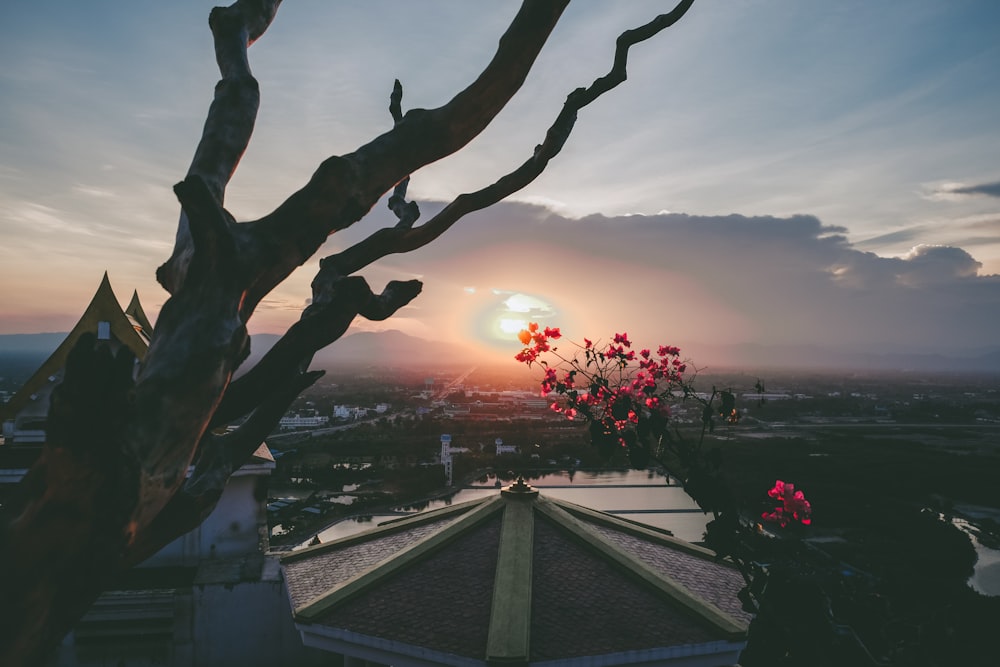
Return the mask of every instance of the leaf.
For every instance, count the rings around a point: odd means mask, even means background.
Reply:
[[[721,393],[721,405],[720,414],[725,415],[731,414],[735,408],[735,395],[727,390],[722,392]]]
[[[622,396],[615,400],[611,410],[612,416],[617,420],[622,421],[628,419],[632,405],[631,401],[628,397]]]

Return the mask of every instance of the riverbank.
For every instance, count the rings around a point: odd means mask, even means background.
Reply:
[[[665,515],[678,512],[697,512],[695,519],[671,518],[688,529],[681,531],[687,540],[701,540],[704,522],[700,512],[679,486],[670,483],[664,472],[659,470],[637,471],[621,468],[558,470],[549,467],[522,471],[528,482],[533,483],[543,480],[550,493],[569,501],[626,515],[632,512],[643,515],[640,521],[653,524],[662,523]],[[336,517],[325,516],[272,539],[272,546],[279,550],[302,544],[318,535],[323,541],[357,531],[353,529],[336,530],[337,526],[350,522],[370,525],[372,517],[383,520],[439,506],[457,497],[456,503],[480,497],[514,481],[514,474],[488,467],[469,472],[454,487],[442,488],[417,496],[395,493],[384,493],[378,502],[354,503],[338,509]],[[655,491],[644,498],[628,497],[629,489]],[[592,496],[595,488],[605,494],[604,501]],[[370,526],[359,526],[359,530]]]
[[[345,495],[351,495],[358,499],[349,505],[345,505],[343,510],[335,509],[330,511],[338,514],[332,518],[329,513],[313,521],[298,525],[292,530],[271,536],[270,543],[272,551],[285,551],[314,537],[333,526],[348,521],[355,521],[375,515],[390,514],[397,508],[423,505],[438,500],[444,500],[454,495],[465,485],[478,478],[482,474],[474,474],[466,477],[457,487],[441,487],[433,491],[410,495],[388,491],[364,491],[360,489]],[[320,492],[314,489],[313,493]]]

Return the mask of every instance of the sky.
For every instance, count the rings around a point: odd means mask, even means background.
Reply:
[[[446,342],[515,346],[511,329],[528,320],[560,327],[573,341],[627,331],[640,345],[678,344],[687,349],[730,344],[809,345],[867,351],[975,353],[1000,344],[1000,45],[1000,4],[992,0],[841,0],[699,0],[680,24],[632,50],[628,81],[583,111],[566,148],[537,181],[499,206],[468,217],[431,245],[408,255],[387,258],[362,273],[377,290],[388,280],[421,278],[425,291],[387,323],[357,322],[354,330],[394,329]],[[186,174],[218,76],[206,21],[212,2],[9,0],[0,9],[0,302],[0,334],[69,331],[107,270],[122,302],[136,289],[152,319],[168,295],[155,283],[154,270],[170,253],[179,209],[170,187]],[[349,152],[390,127],[387,103],[394,78],[404,83],[403,109],[440,106],[479,74],[518,3],[289,0],[249,57],[263,97],[254,138],[227,192],[226,205],[238,220],[254,219],[276,208],[327,156]],[[466,151],[414,173],[409,192],[428,216],[457,194],[480,188],[521,163],[542,138],[568,92],[608,71],[616,35],[664,11],[664,2],[578,0],[570,5],[518,96]],[[333,235],[321,251],[269,295],[249,324],[251,332],[280,333],[299,317],[319,260],[391,222],[382,201],[356,227]]]

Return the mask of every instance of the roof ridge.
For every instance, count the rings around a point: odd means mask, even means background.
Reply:
[[[478,505],[487,501],[490,497],[484,497],[470,501],[423,512],[417,512],[410,516],[401,517],[385,521],[376,526],[366,530],[313,546],[309,546],[280,556],[281,563],[291,562],[353,544],[367,541],[436,521],[451,515],[466,512]]]
[[[532,584],[534,521],[534,502],[538,500],[537,492],[532,496],[527,496],[528,492],[515,490],[501,496],[505,505],[492,597],[489,629],[486,648],[486,660],[488,664],[526,665],[529,659],[532,598]]]
[[[629,534],[658,542],[689,554],[729,566],[736,567],[729,561],[720,559],[714,551],[674,536],[670,531],[632,520],[598,511],[588,507],[567,501],[551,498],[545,498],[571,514],[585,517],[590,521],[621,530]]]
[[[126,315],[133,317],[141,328],[142,333],[148,337],[152,337],[153,328],[141,304],[137,290],[133,290],[133,294],[128,305],[124,311]]]

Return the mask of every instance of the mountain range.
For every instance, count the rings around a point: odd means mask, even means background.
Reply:
[[[863,352],[831,349],[814,346],[773,346],[753,344],[726,346],[692,346],[697,350],[694,362],[699,367],[769,369],[889,370],[906,371],[990,373],[1000,373],[1000,346],[964,354],[922,354],[898,352]],[[508,358],[514,368],[513,354],[482,353],[471,347],[423,339],[394,330],[380,332],[361,332],[348,335],[315,355],[311,368],[330,368],[347,365],[384,366],[422,366],[501,362]],[[0,376],[11,375],[11,367],[16,366],[19,374],[33,372],[65,337],[67,333],[0,334]],[[275,334],[255,334],[251,341],[251,357],[243,366],[249,368],[279,339]]]

